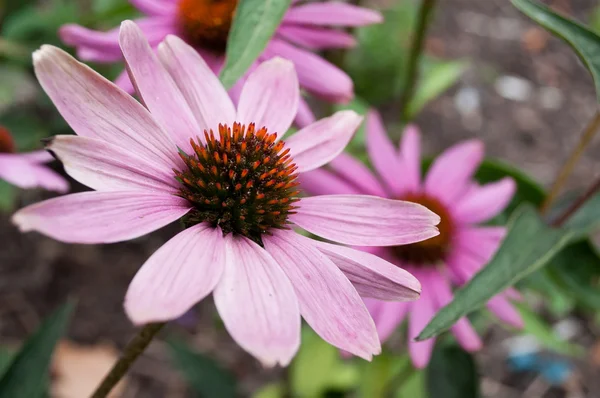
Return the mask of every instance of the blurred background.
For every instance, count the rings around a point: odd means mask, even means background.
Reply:
[[[301,351],[289,369],[264,369],[237,346],[225,332],[209,298],[162,334],[134,366],[119,392],[122,397],[227,397],[235,386],[237,395],[264,398],[289,396],[310,397],[548,397],[600,397],[600,268],[594,243],[586,242],[588,258],[571,258],[566,251],[548,267],[523,281],[525,330],[520,332],[504,329],[483,312],[472,319],[484,337],[485,349],[473,357],[457,348],[448,336],[439,339],[431,365],[424,371],[414,371],[405,353],[405,343],[400,330],[373,363],[342,359],[336,350],[305,329]],[[546,188],[597,108],[592,80],[571,49],[523,16],[505,0],[439,0],[426,45],[416,97],[408,111],[424,135],[424,152],[432,156],[459,140],[476,137],[485,142],[488,155],[523,170]],[[0,181],[0,370],[12,351],[37,328],[41,320],[69,298],[76,298],[78,303],[67,334],[55,353],[49,389],[50,397],[82,397],[104,374],[135,331],[122,309],[123,294],[136,271],[153,252],[180,228],[176,225],[130,242],[99,246],[67,245],[36,234],[21,234],[8,221],[13,210],[53,195],[42,191],[21,191]],[[125,0],[0,0],[0,125],[12,131],[20,152],[40,148],[40,138],[71,132],[38,85],[31,69],[31,52],[43,44],[61,45],[56,32],[63,23],[74,22],[97,29],[108,29],[137,14]],[[400,136],[399,95],[404,84],[402,78],[418,0],[372,0],[359,3],[384,11],[385,24],[356,30],[359,45],[352,50],[327,54],[328,58],[345,69],[354,80],[357,98],[350,106],[363,111],[368,103],[381,109],[391,135]],[[548,0],[543,2],[600,30],[600,8],[595,0]],[[597,177],[600,141],[595,140],[578,166],[568,188],[574,196]],[[121,66],[92,65],[97,70],[112,79],[121,71]],[[363,151],[360,133],[350,147],[359,157]],[[315,111],[325,114],[330,110],[323,104],[314,101]],[[532,197],[539,193],[539,187],[531,182]],[[450,384],[462,384],[459,396]],[[74,191],[86,189],[71,180]],[[574,272],[571,265],[584,264]]]

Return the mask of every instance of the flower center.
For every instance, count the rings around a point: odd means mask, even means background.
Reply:
[[[283,141],[276,142],[277,133],[269,134],[264,127],[256,131],[254,122],[246,126],[234,122],[232,129],[226,125],[219,125],[219,138],[214,137],[213,131],[205,132],[206,144],[190,140],[194,151],[192,156],[179,152],[188,169],[181,171],[175,170],[177,180],[182,184],[179,195],[191,202],[195,206],[183,221],[188,225],[207,222],[220,227],[224,234],[235,233],[245,236],[262,245],[261,236],[273,229],[287,229],[288,215],[293,214],[294,204],[298,199],[296,167],[289,153],[289,149],[284,149]]]
[[[238,1],[236,0],[180,0],[178,10],[178,18],[181,24],[183,34],[189,43],[210,50],[221,53],[225,51],[226,44],[233,17]]]
[[[438,226],[440,234],[427,240],[407,245],[398,246],[392,247],[396,256],[403,261],[412,265],[422,266],[433,265],[444,259],[447,254],[451,244],[454,231],[454,223],[447,208],[436,199],[423,194],[409,194],[400,199],[421,204],[440,216],[441,220]]]
[[[13,139],[11,135],[8,130],[0,126],[0,153],[14,153],[16,150],[15,144]]]

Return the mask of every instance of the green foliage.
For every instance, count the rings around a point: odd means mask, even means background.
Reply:
[[[225,87],[230,88],[248,69],[263,51],[277,28],[290,5],[291,0],[241,0],[236,10],[229,35],[226,52],[226,61],[220,76],[222,82]]]
[[[381,354],[373,358],[372,363],[364,362],[361,363],[362,367],[360,375],[359,396],[365,398],[385,398],[391,393],[397,392],[404,384],[405,380],[414,372],[408,356],[400,356],[385,350]]]
[[[570,241],[571,234],[565,230],[551,229],[541,220],[535,209],[528,205],[524,205],[516,211],[509,223],[507,235],[494,257],[469,283],[455,293],[453,301],[438,312],[417,338],[419,340],[430,338],[446,330],[459,319],[482,306],[491,298],[543,266]]]
[[[232,398],[236,397],[236,379],[231,373],[225,370],[210,358],[193,350],[183,342],[178,340],[170,340],[168,342],[172,357],[176,365],[182,372],[184,377],[187,381],[194,392],[200,397],[213,397]]]
[[[23,345],[6,369],[0,379],[0,397],[39,397],[44,393],[52,354],[56,344],[65,331],[70,317],[74,309],[74,303],[68,303],[60,308],[43,323],[39,328]]]
[[[597,97],[600,102],[600,37],[585,26],[573,20],[567,18],[555,12],[548,7],[532,0],[512,0],[513,5],[537,23],[561,38],[573,48],[591,73],[595,83]]]
[[[574,234],[573,240],[581,239],[585,239],[590,233],[595,231],[600,225],[600,194],[596,194],[581,207],[565,222],[564,227],[570,229]]]
[[[475,362],[473,356],[465,351],[460,347],[456,345],[446,344],[437,344],[433,352],[431,360],[427,370],[427,374],[426,381],[429,398],[475,398],[479,396],[479,379]]]

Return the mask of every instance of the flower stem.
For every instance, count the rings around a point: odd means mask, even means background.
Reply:
[[[105,398],[115,386],[124,376],[135,361],[145,350],[152,340],[166,323],[152,323],[143,327],[140,331],[127,345],[121,357],[106,376],[90,398]]]
[[[600,191],[600,179],[599,177],[589,189],[579,198],[566,209],[556,220],[552,222],[552,226],[557,227],[561,226],[578,210],[590,199],[597,193]]]
[[[432,12],[435,7],[436,0],[422,0],[418,15],[417,23],[413,37],[404,81],[405,87],[402,94],[400,102],[401,110],[400,115],[403,121],[407,121],[408,117],[407,112],[409,103],[411,100],[416,86],[416,82],[418,78],[419,61],[422,53],[424,41],[431,17]]]
[[[572,172],[575,166],[594,136],[600,125],[600,112],[597,111],[592,119],[585,128],[577,145],[561,169],[552,186],[549,193],[540,208],[540,212],[544,215],[548,211],[566,182],[568,177]]]

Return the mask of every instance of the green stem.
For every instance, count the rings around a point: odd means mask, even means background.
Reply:
[[[600,178],[595,181],[595,182],[584,194],[567,208],[556,220],[552,222],[552,226],[557,227],[561,226],[574,214],[590,199],[597,193],[600,191]]]
[[[411,100],[416,86],[416,82],[418,78],[419,61],[423,50],[423,46],[433,9],[435,8],[436,0],[422,0],[418,15],[417,25],[412,40],[412,44],[409,56],[406,73],[404,81],[405,87],[401,97],[400,104],[401,108],[400,116],[404,122],[408,119],[407,111],[409,103]]]
[[[153,339],[166,323],[152,323],[143,327],[138,334],[127,345],[121,357],[106,376],[90,398],[105,398],[123,377],[138,357],[142,354]]]
[[[556,199],[559,193],[563,187],[578,161],[593,138],[595,134],[600,127],[600,112],[597,111],[593,118],[586,127],[578,143],[561,169],[550,189],[550,191],[540,208],[540,212],[545,215]]]

